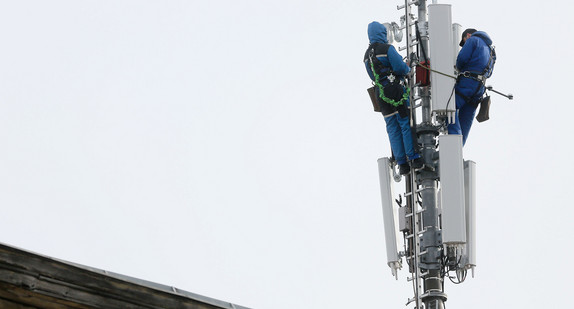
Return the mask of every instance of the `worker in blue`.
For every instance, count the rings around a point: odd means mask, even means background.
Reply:
[[[472,125],[478,104],[480,103],[485,92],[485,85],[486,79],[490,77],[492,73],[496,59],[496,56],[490,36],[485,32],[470,28],[463,32],[461,40],[459,44],[462,48],[457,56],[456,67],[459,73],[455,87],[456,103],[456,113],[455,122],[448,125],[448,134],[462,134],[463,144],[465,144]]]
[[[368,36],[370,44],[364,56],[364,62],[368,75],[374,83],[375,92],[381,112],[384,117],[393,155],[399,167],[399,173],[402,175],[409,174],[411,167],[416,170],[424,165],[424,160],[417,151],[418,147],[414,138],[410,123],[409,94],[410,89],[405,86],[405,77],[410,71],[410,67],[404,62],[402,57],[391,44],[388,44],[386,27],[380,23],[375,21],[368,24]]]

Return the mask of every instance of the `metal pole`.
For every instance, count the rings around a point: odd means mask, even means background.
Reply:
[[[417,175],[417,181],[420,186],[420,194],[422,201],[422,211],[423,231],[421,239],[421,259],[419,265],[423,271],[424,287],[423,301],[426,308],[443,309],[446,298],[443,289],[443,280],[441,272],[442,265],[441,261],[442,245],[437,201],[438,193],[438,172],[436,136],[439,134],[438,127],[433,125],[430,92],[429,86],[419,87],[422,109],[422,125],[418,131],[420,141],[422,145],[422,154],[425,160],[425,164],[431,168],[420,171]],[[427,9],[426,0],[419,0],[418,7],[418,22],[420,34],[419,48],[423,49],[428,56],[429,46],[428,42],[429,38],[427,26]]]
[[[426,0],[419,0],[418,9],[418,25],[420,36],[419,49],[421,50],[420,54],[429,55],[429,45],[428,41],[429,39],[427,27],[427,21]],[[430,90],[430,86],[419,87],[419,94],[421,98],[422,112],[422,123],[426,125],[431,125],[431,113]]]
[[[415,296],[414,300],[416,305],[416,309],[422,309],[420,296],[421,290],[421,275],[419,263],[420,248],[419,237],[420,226],[418,223],[421,221],[417,219],[416,194],[415,172],[413,170],[405,179],[406,187],[404,191],[411,194],[407,197],[407,207],[410,206],[412,225],[413,241],[411,242],[413,271],[414,276],[413,281]],[[405,0],[405,25],[407,61],[411,67],[411,69],[408,87],[414,90],[414,68],[411,62],[411,55],[413,52],[412,46],[411,21],[411,12],[409,2],[409,0]],[[416,127],[415,114],[414,107],[413,92],[411,91],[409,99],[409,115],[411,128]]]

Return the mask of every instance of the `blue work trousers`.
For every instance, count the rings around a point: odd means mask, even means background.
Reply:
[[[455,123],[450,123],[448,126],[448,133],[461,135],[462,133],[463,145],[464,145],[466,141],[474,119],[477,107],[476,102],[466,102],[461,96],[457,94],[456,97],[456,105],[457,107],[455,119]],[[478,101],[479,98],[474,97],[472,101]]]
[[[407,158],[413,160],[421,156],[415,151],[413,138],[410,125],[409,117],[402,117],[397,113],[385,117],[386,127],[390,142],[392,151],[396,161],[399,165],[407,163]]]
[[[482,97],[485,91],[485,87],[481,82],[471,78],[463,77],[457,81],[455,88],[456,94],[455,98],[456,102],[456,109],[455,123],[448,124],[448,133],[462,135],[463,145],[465,144],[471,128],[478,104]]]

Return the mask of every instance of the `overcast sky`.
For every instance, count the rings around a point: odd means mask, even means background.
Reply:
[[[413,293],[404,269],[395,281],[386,262],[376,159],[391,154],[382,116],[373,112],[366,90],[371,85],[361,60],[368,43],[366,31],[369,21],[400,21],[394,1],[248,0],[244,1],[158,0],[73,0],[31,1],[0,1],[0,210],[0,242],[56,258],[164,284],[255,309],[402,308]],[[512,102],[493,94],[490,121],[474,124],[464,150],[465,158],[477,162],[477,275],[461,285],[445,284],[449,308],[555,308],[568,306],[572,275],[571,221],[574,216],[571,192],[572,114],[573,22],[563,1],[548,1],[534,6],[518,0],[472,2],[455,0],[451,2],[454,22],[488,32],[497,48],[498,60],[490,84],[502,92],[515,94]]]

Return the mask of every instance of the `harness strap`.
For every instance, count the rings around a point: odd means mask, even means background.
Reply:
[[[484,77],[484,81],[480,81],[481,80],[475,79],[479,82],[476,89],[473,94],[469,97],[468,97],[464,95],[458,91],[455,91],[458,96],[462,97],[466,104],[472,104],[471,100],[479,91],[484,85],[484,82],[487,79],[485,78]],[[461,74],[459,76],[468,77]],[[477,106],[478,106],[478,102],[474,105]],[[457,81],[458,83],[458,78]]]
[[[484,84],[486,81],[487,77],[484,75],[479,74],[467,71],[459,73],[459,77],[465,77],[473,79],[480,82]]]
[[[385,102],[393,106],[397,107],[404,104],[405,101],[409,99],[410,93],[410,88],[406,86],[406,92],[403,93],[403,95],[400,100],[396,101],[387,97],[384,93],[384,87],[381,83],[380,77],[378,73],[376,71],[373,64],[373,61],[370,61],[371,69],[372,70],[375,77],[375,84],[379,89],[379,93],[380,91],[379,97]],[[386,77],[390,84],[391,83],[392,83],[389,79],[387,75]],[[401,82],[396,80],[392,82],[396,82],[399,83]],[[392,73],[388,74],[391,75]]]
[[[382,56],[386,57],[386,54],[375,55],[375,49],[378,43],[374,43],[370,48],[368,55],[368,59],[371,69],[375,78],[375,84],[379,89],[379,97],[385,102],[395,107],[405,104],[403,103],[409,98],[410,94],[410,88],[406,87],[406,91],[404,92],[402,97],[397,101],[387,97],[384,92],[384,87],[389,84],[395,83],[399,83],[404,87],[401,80],[397,76],[393,74],[392,68],[384,66],[377,56]],[[384,83],[385,81],[388,83]]]
[[[490,51],[489,60],[485,68],[481,74],[473,72],[466,71],[459,74],[456,82],[458,83],[461,77],[463,77],[472,79],[478,82],[477,88],[471,96],[469,97],[466,96],[457,91],[456,90],[456,94],[462,97],[466,104],[472,104],[471,100],[479,91],[485,85],[487,78],[492,75],[493,68],[496,61],[496,54],[495,50],[493,46],[488,46]],[[476,102],[475,106],[478,106],[478,102]]]

